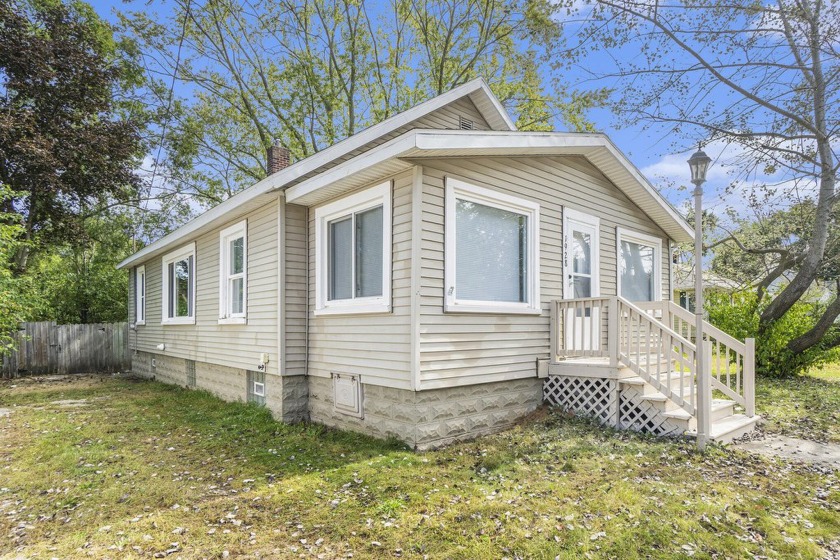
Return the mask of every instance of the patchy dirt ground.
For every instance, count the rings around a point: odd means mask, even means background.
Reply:
[[[7,558],[218,558],[229,557],[298,558],[680,558],[825,558],[836,554],[835,540],[840,533],[840,481],[836,470],[715,447],[700,456],[689,443],[615,432],[547,410],[505,433],[427,453],[412,453],[399,444],[308,425],[289,426],[276,423],[263,408],[221,402],[208,394],[117,376],[75,376],[0,383],[0,407],[10,412],[0,420],[0,556]]]

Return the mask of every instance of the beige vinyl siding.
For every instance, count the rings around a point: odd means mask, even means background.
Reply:
[[[306,371],[307,283],[307,207],[290,204],[285,206],[285,245],[284,249],[285,265],[285,284],[284,288],[285,312],[285,339],[284,350],[285,358],[283,375],[304,375]]]
[[[413,129],[436,129],[451,130],[460,128],[460,117],[473,121],[473,130],[491,130],[490,126],[482,116],[470,98],[464,97],[442,107],[436,111],[430,113],[368,143],[358,149],[348,153],[322,166],[318,170],[304,175],[289,184],[291,186],[338,165],[363,153],[370,151],[383,144]]]
[[[410,365],[411,347],[410,330],[411,318],[411,200],[412,174],[408,171],[393,178],[392,203],[392,313],[387,313],[314,316],[315,305],[315,208],[309,209],[309,293],[309,375],[330,377],[332,372],[360,375],[363,383],[406,389],[411,389]]]
[[[536,372],[536,359],[548,357],[549,301],[562,297],[563,276],[562,263],[562,223],[564,206],[600,217],[600,277],[601,295],[614,295],[616,290],[616,227],[620,226],[660,237],[664,240],[668,238],[640,209],[608,181],[583,158],[545,157],[523,158],[461,158],[449,160],[424,160],[422,215],[423,222],[422,241],[420,328],[420,388],[446,387],[534,376]],[[477,313],[444,313],[444,178],[448,175],[540,204],[540,281],[541,315],[504,315]],[[666,298],[669,267],[662,270],[664,294]],[[667,245],[663,242],[663,264],[669,266],[666,261]]]
[[[195,325],[161,325],[162,307],[162,257],[156,257],[145,262],[147,283],[146,324],[137,327],[137,350],[161,354],[155,347],[162,343],[166,345],[164,354],[177,357],[237,368],[256,369],[259,362],[259,355],[264,352],[269,354],[268,373],[278,374],[280,361],[277,327],[278,321],[278,206],[277,195],[266,195],[263,206],[247,215],[247,325],[219,325],[219,231],[238,222],[243,218],[233,220],[196,239],[196,278]],[[187,242],[171,247],[172,251],[184,246]],[[132,348],[136,337],[132,336]]]

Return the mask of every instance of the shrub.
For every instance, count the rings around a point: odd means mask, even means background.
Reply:
[[[840,352],[829,344],[833,337],[828,337],[825,344],[817,345],[801,353],[793,353],[788,348],[788,343],[812,328],[824,310],[825,304],[815,298],[809,301],[801,299],[780,319],[771,324],[764,332],[759,333],[759,317],[762,306],[757,303],[755,292],[742,292],[734,294],[711,293],[707,295],[705,308],[712,324],[739,339],[756,338],[756,369],[758,374],[779,377],[785,377],[803,373],[813,367],[819,367],[840,357]]]

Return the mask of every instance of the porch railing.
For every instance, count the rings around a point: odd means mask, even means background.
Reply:
[[[704,339],[709,345],[710,358],[709,363],[712,389],[720,392],[743,407],[746,415],[751,417],[755,415],[755,340],[751,337],[742,342],[708,322],[704,321],[703,331]],[[637,305],[690,341],[697,341],[695,315],[691,312],[671,301],[645,302]]]
[[[551,301],[551,360],[555,363],[571,358],[592,357],[608,358],[609,365],[616,367],[620,364],[627,367],[692,415],[696,415],[698,402],[695,369],[697,348],[693,314],[671,302],[632,303],[619,296]],[[704,340],[705,362],[712,389],[719,391],[743,407],[748,416],[754,416],[755,385],[754,380],[754,340],[739,341],[708,323],[704,323]]]

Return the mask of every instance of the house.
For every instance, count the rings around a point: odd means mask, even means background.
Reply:
[[[520,132],[480,78],[407,110],[290,166],[288,152],[276,146],[270,150],[271,175],[127,258],[120,266],[130,271],[133,372],[170,383],[209,390],[225,399],[261,402],[282,422],[306,420],[381,436],[395,436],[421,449],[506,428],[546,400],[617,425],[663,433],[692,432],[698,410],[690,361],[692,346],[664,323],[671,317],[670,255],[673,244],[692,240],[690,227],[603,134]],[[714,412],[738,425],[725,433],[750,428],[753,417],[735,412],[734,405],[749,407],[749,390],[739,369],[739,385],[726,388],[733,398]],[[662,355],[655,370],[650,353],[657,343]],[[680,361],[678,373],[670,373],[673,360]],[[631,301],[649,306],[644,312]]]
[[[673,271],[673,294],[672,299],[682,307],[690,311],[694,311],[695,274],[693,265],[685,263],[676,263],[672,265]],[[703,271],[703,277],[704,293],[733,294],[743,288],[737,282],[708,271]]]

